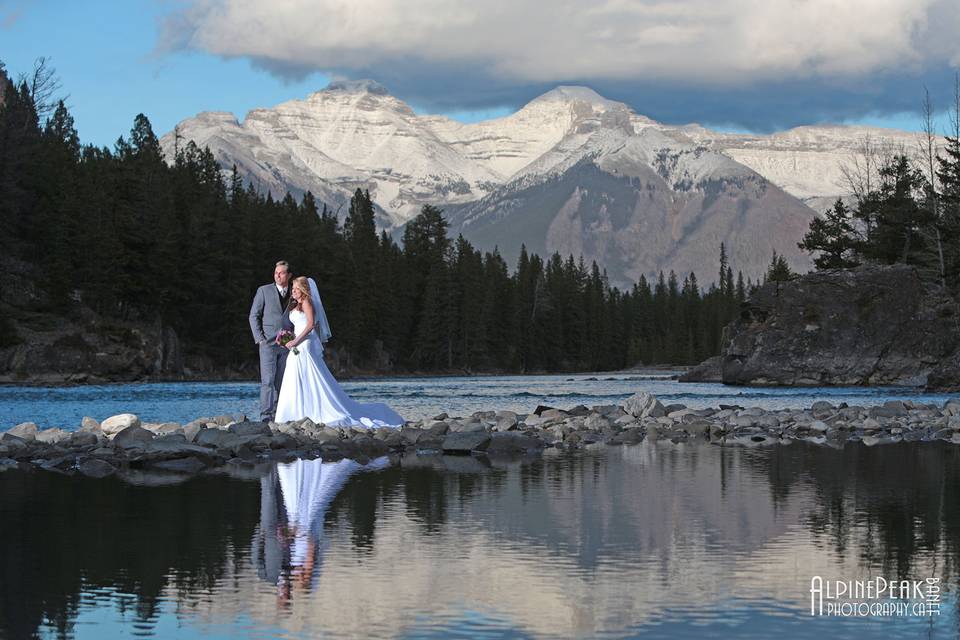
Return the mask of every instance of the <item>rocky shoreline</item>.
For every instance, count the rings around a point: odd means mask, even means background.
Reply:
[[[880,406],[864,407],[818,401],[807,409],[768,410],[730,405],[694,410],[679,404],[665,405],[643,390],[619,405],[578,406],[566,411],[542,406],[526,416],[509,411],[482,411],[465,418],[440,414],[432,419],[406,423],[402,428],[337,428],[318,425],[308,419],[282,424],[249,421],[242,414],[202,418],[183,425],[175,423],[144,423],[134,414],[120,414],[100,422],[88,417],[76,432],[55,428],[39,430],[34,423],[22,423],[0,435],[0,469],[36,469],[94,477],[129,476],[145,473],[190,475],[224,467],[251,466],[266,462],[321,457],[326,460],[349,458],[362,462],[388,454],[456,454],[491,457],[527,455],[548,455],[585,448],[633,444],[649,439],[666,439],[675,443],[698,439],[719,445],[764,446],[803,441],[839,448],[852,441],[870,446],[908,441],[944,441],[960,445],[960,399],[950,399],[941,406],[903,401],[889,401]]]
[[[949,392],[960,390],[960,302],[924,282],[916,268],[908,265],[884,266],[866,266],[845,270],[817,271],[783,282],[769,282],[758,289],[741,307],[739,316],[725,328],[721,353],[680,376],[682,382],[721,382],[725,384],[757,386],[902,385]]]

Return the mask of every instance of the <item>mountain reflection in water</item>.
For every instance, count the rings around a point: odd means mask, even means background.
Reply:
[[[913,443],[871,448],[853,443],[840,451],[801,444],[755,449],[648,441],[633,447],[611,447],[550,459],[501,461],[428,455],[368,463],[305,461],[224,475],[203,476],[160,487],[41,473],[0,473],[0,637],[111,637],[119,635],[264,637],[478,635],[660,637],[955,637],[958,631],[955,593],[960,543],[960,449],[941,443]],[[944,604],[939,618],[829,619],[809,616],[809,584],[812,575],[841,579],[941,577],[945,582]]]

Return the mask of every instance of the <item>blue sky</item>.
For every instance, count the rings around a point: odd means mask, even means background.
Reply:
[[[666,122],[698,122],[725,130],[768,130],[821,121],[856,122],[918,130],[919,117],[908,110],[919,104],[923,86],[933,79],[941,105],[952,82],[951,66],[938,59],[911,72],[879,64],[876,83],[862,73],[848,83],[842,68],[838,79],[823,71],[771,76],[766,68],[757,68],[758,81],[741,87],[721,87],[709,77],[691,79],[689,69],[679,66],[674,73],[684,81],[672,82],[668,73],[629,77],[616,67],[616,60],[600,59],[590,66],[578,66],[579,57],[569,60],[570,78],[527,51],[514,52],[508,61],[445,46],[417,65],[395,50],[378,58],[370,45],[362,57],[350,50],[340,55],[335,43],[320,51],[312,37],[270,35],[292,29],[290,23],[273,23],[275,14],[295,14],[302,2],[285,0],[288,11],[268,11],[257,25],[257,33],[231,30],[230,11],[249,11],[249,7],[231,7],[242,0],[200,0],[196,2],[110,1],[69,2],[0,0],[0,58],[12,75],[29,70],[37,56],[48,56],[59,75],[82,140],[106,146],[127,133],[137,112],[146,113],[158,134],[167,132],[180,120],[205,110],[231,111],[241,118],[249,110],[304,96],[325,86],[332,74],[375,78],[421,113],[441,113],[468,121],[503,115],[559,82],[588,84],[605,96],[630,103],[636,111]],[[384,32],[382,40],[399,39],[389,34],[395,23],[388,21],[371,29]],[[299,37],[307,46],[290,51],[287,45]],[[226,17],[211,22],[211,6]],[[835,100],[829,95],[839,82],[844,87]],[[329,34],[317,33],[317,40],[334,41]]]

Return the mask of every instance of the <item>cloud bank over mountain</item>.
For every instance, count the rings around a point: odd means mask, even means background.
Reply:
[[[492,0],[478,4],[452,0],[409,0],[403,4],[384,0],[194,0],[183,5],[162,22],[159,51],[200,51],[227,58],[244,58],[274,74],[295,79],[316,71],[351,77],[372,77],[386,84],[407,102],[438,110],[518,106],[558,83],[587,84],[660,120],[724,122],[759,129],[917,110],[924,85],[945,103],[960,61],[960,6],[953,0],[769,0],[760,4],[749,0],[607,0],[599,4],[565,0]]]

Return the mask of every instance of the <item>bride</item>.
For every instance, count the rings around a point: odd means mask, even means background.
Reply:
[[[316,284],[312,278],[298,277],[292,283],[290,319],[294,326],[295,338],[285,345],[291,352],[288,356],[282,379],[275,419],[278,423],[310,418],[313,422],[330,426],[398,427],[404,425],[404,419],[383,403],[359,403],[351,399],[343,390],[327,368],[323,358],[323,345],[331,336],[330,328],[322,306]]]

